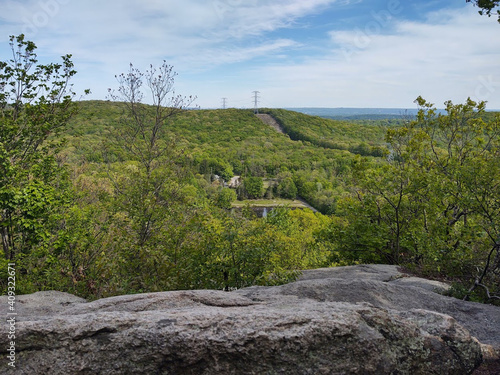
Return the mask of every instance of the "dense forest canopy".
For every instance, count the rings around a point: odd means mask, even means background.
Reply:
[[[172,95],[175,73],[167,63],[142,72],[131,66],[129,71],[119,76],[118,85],[109,101],[75,101],[70,82],[75,73],[70,56],[65,56],[60,64],[38,65],[35,45],[22,37],[11,37],[13,58],[0,64],[0,231],[3,252],[0,283],[6,291],[7,263],[17,264],[19,293],[56,289],[93,299],[118,294],[179,289],[211,288],[226,289],[255,285],[280,284],[294,279],[302,269],[371,262],[399,264],[417,272],[454,281],[454,295],[494,303],[500,292],[500,164],[500,116],[485,112],[485,103],[469,100],[463,104],[446,103],[445,114],[438,112],[434,105],[418,97],[419,116],[394,122],[332,120],[280,109],[262,109],[279,123],[285,134],[279,133],[248,110],[186,110],[195,98]],[[264,218],[257,217],[250,206],[257,198],[275,206]],[[319,211],[291,208],[294,200],[300,197]],[[154,104],[141,102],[148,89]]]

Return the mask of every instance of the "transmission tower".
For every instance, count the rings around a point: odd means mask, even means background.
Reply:
[[[258,114],[258,102],[259,96],[257,95],[261,92],[257,91],[253,91],[254,97],[254,113],[257,114]]]
[[[223,109],[226,109],[226,104],[227,98],[222,98],[223,104],[222,105]]]

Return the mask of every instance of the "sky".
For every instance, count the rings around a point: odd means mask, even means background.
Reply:
[[[462,0],[123,0],[0,0],[0,62],[10,59],[9,35],[24,33],[27,39],[35,42],[40,63],[59,62],[62,55],[71,54],[77,73],[73,80],[75,92],[81,93],[88,88],[93,93],[84,99],[107,99],[108,88],[117,89],[118,85],[115,75],[128,71],[130,63],[142,71],[166,61],[177,73],[175,84],[176,94],[197,96],[196,103],[200,108],[221,108],[225,97],[227,107],[250,108],[254,106],[254,91],[258,91],[258,106],[286,108],[301,107],[416,108],[415,99],[420,96],[442,108],[446,100],[462,104],[469,97],[477,101],[488,101],[487,109],[500,109],[500,26],[495,17],[479,16],[477,8]]]

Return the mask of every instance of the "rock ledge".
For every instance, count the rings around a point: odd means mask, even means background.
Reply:
[[[16,370],[1,364],[0,374],[192,374],[470,374],[481,364],[483,352],[494,355],[499,339],[479,341],[468,332],[475,328],[443,311],[427,308],[446,300],[445,306],[455,306],[453,300],[430,291],[427,283],[416,280],[401,282],[404,277],[394,266],[354,266],[304,272],[301,281],[277,287],[253,287],[231,292],[203,290],[154,293],[113,297],[91,302],[64,293],[43,292],[17,297],[18,319],[16,326]],[[0,350],[5,359],[7,346],[7,328],[4,324],[0,330]],[[477,315],[481,305],[464,303],[462,311]],[[421,297],[428,301],[428,307],[417,299]],[[7,306],[2,299],[0,308]],[[409,304],[403,307],[404,297]],[[500,309],[496,308],[497,320]]]

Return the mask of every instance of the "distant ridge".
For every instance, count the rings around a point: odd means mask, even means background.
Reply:
[[[297,107],[295,108],[285,108],[285,109],[302,113],[313,116],[317,116],[325,118],[336,119],[368,119],[372,120],[389,119],[399,119],[413,117],[419,112],[417,108],[408,109],[402,108],[358,108],[340,107],[334,108],[312,107]],[[446,114],[445,109],[437,109],[437,113]],[[500,112],[500,110],[491,109],[487,109],[486,112]]]
[[[356,119],[376,119],[399,118],[415,116],[419,109],[391,108],[346,108],[342,107],[334,108],[324,108],[304,107],[302,108],[286,108],[286,109],[303,113],[309,115],[328,118],[343,119],[355,118]]]

